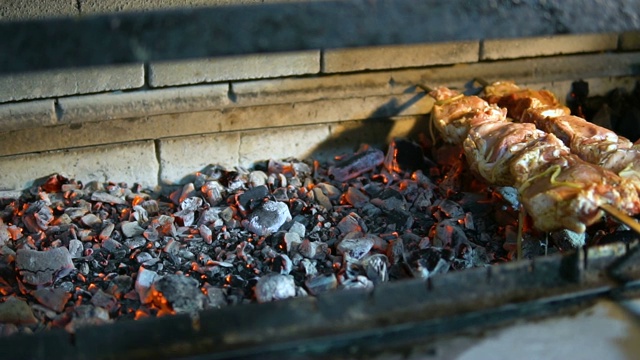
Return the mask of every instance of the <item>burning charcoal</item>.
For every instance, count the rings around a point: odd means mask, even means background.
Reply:
[[[45,230],[48,228],[48,224],[53,220],[52,210],[46,204],[44,201],[36,201],[26,210],[22,218],[23,222],[30,232],[34,233],[40,230]]]
[[[261,303],[284,299],[296,296],[296,289],[293,277],[289,275],[285,275],[274,273],[269,274],[265,275],[258,280],[255,287],[255,294],[257,301]]]
[[[81,222],[88,227],[92,227],[95,225],[100,224],[103,222],[94,214],[90,213],[85,215],[81,218]]]
[[[298,252],[304,257],[310,259],[316,259],[320,260],[324,259],[329,252],[328,246],[325,242],[315,241],[313,242],[308,239],[304,239],[298,248]]]
[[[281,254],[276,256],[273,260],[271,268],[272,271],[285,275],[287,275],[291,272],[293,265],[292,261],[286,254]]]
[[[345,279],[341,282],[341,289],[361,289],[372,290],[374,287],[374,283],[366,277],[361,275],[356,276]]]
[[[130,249],[131,250],[143,247],[147,242],[147,240],[142,236],[138,236],[125,240],[124,245]]]
[[[143,234],[144,230],[142,227],[140,227],[137,221],[123,221],[121,224],[121,230],[123,234],[126,238],[132,238],[136,236],[141,235]]]
[[[144,305],[152,301],[149,295],[150,290],[153,283],[159,275],[155,272],[147,269],[141,266],[139,269],[134,288],[138,295],[140,300]]]
[[[332,201],[336,201],[340,198],[342,194],[340,190],[336,187],[328,183],[318,183],[314,188],[314,189],[319,188],[326,197]]]
[[[117,298],[121,298],[130,291],[133,285],[133,280],[130,276],[126,275],[119,275],[112,279],[107,288],[107,292]]]
[[[136,261],[141,264],[153,259],[152,255],[147,252],[140,252],[136,257]]]
[[[412,227],[414,219],[413,220],[413,215],[411,212],[401,209],[394,209],[384,213],[387,215],[388,222],[387,229],[390,231],[398,231],[400,232],[408,229]]]
[[[373,204],[369,203],[365,203],[367,204],[364,204],[361,210],[362,214],[370,218],[375,218],[380,215],[382,214],[382,210]]]
[[[73,264],[71,255],[68,249],[64,247],[50,249],[46,251],[38,251],[27,249],[20,249],[17,251],[16,266],[24,282],[33,285],[40,285],[49,284],[56,280],[65,276],[71,272],[75,268]]]
[[[159,205],[157,201],[155,200],[146,200],[141,203],[142,208],[144,208],[149,216],[151,216],[156,215],[159,211]]]
[[[242,210],[251,210],[261,204],[265,198],[269,195],[269,190],[266,185],[262,185],[251,188],[238,196],[238,202]]]
[[[34,316],[32,309],[26,302],[14,297],[9,297],[2,303],[0,303],[0,323],[8,323],[22,325],[34,324],[39,321]]]
[[[423,278],[427,278],[439,274],[448,272],[451,266],[450,261],[448,261],[446,257],[450,255],[444,250],[440,250],[432,247],[424,250],[415,264],[416,267],[414,273],[416,277]]]
[[[342,218],[338,224],[337,227],[343,235],[344,234],[362,231],[360,224],[362,219],[355,213],[353,212]]]
[[[152,284],[152,291],[153,303],[161,309],[177,313],[194,313],[203,309],[205,302],[205,296],[201,291],[197,280],[183,275],[166,275]]]
[[[106,293],[100,289],[95,293],[94,293],[90,301],[92,305],[103,308],[111,312],[117,309],[118,303],[117,299],[113,295]]]
[[[147,210],[142,207],[143,206],[137,205],[133,207],[133,215],[134,219],[138,222],[146,223],[150,219],[148,218],[149,216]]]
[[[118,249],[122,248],[122,244],[119,242],[113,239],[110,238],[108,239],[102,243],[102,248],[109,252],[110,253],[115,253]]]
[[[287,205],[281,202],[267,201],[254,210],[248,217],[248,222],[246,226],[246,229],[260,236],[268,235],[275,232],[287,221],[291,220],[292,218]]]
[[[48,287],[46,288],[42,288],[35,290],[32,294],[36,299],[39,303],[54,311],[59,313],[62,312],[68,300],[70,300],[73,295],[69,292],[64,289],[60,288],[52,288]]]
[[[284,239],[286,246],[286,250],[290,255],[293,251],[297,251],[302,241],[299,234],[294,232],[289,232],[285,234],[284,235]]]
[[[313,277],[317,274],[318,270],[317,270],[315,261],[314,261],[307,259],[303,259],[299,262],[307,278]]]
[[[365,205],[370,201],[369,197],[355,187],[349,187],[345,194],[345,198],[346,202],[350,204],[356,208],[361,208]]]
[[[258,170],[250,172],[249,177],[249,183],[252,187],[256,187],[264,185],[267,183],[267,178],[268,178],[267,174],[262,171]]]
[[[558,245],[562,249],[566,249],[579,248],[585,245],[585,233],[580,234],[566,229],[561,231],[551,232],[550,236]]]
[[[226,295],[224,289],[220,287],[213,286],[207,283],[203,288],[206,295],[206,299],[205,308],[211,309],[212,308],[220,308],[227,305]]]
[[[329,198],[323,193],[322,189],[318,187],[314,187],[312,190],[316,202],[326,209],[327,211],[331,211],[333,210],[333,206]]]
[[[327,275],[319,275],[311,278],[305,281],[305,286],[309,293],[313,295],[317,295],[321,293],[329,291],[337,288],[338,282],[335,274],[332,273]]]
[[[73,239],[69,241],[69,246],[68,248],[72,258],[79,258],[83,256],[84,247],[83,246],[82,242],[78,240]]]
[[[70,333],[75,333],[79,329],[83,327],[107,324],[111,322],[107,310],[103,308],[90,305],[79,305],[73,308],[72,319],[64,328]]]
[[[272,193],[274,200],[281,202],[287,202],[289,201],[289,197],[288,190],[287,188],[279,187],[281,188],[274,189]]]
[[[370,238],[361,236],[356,233],[349,233],[337,246],[338,253],[342,254],[356,260],[361,260],[372,248],[375,242]]]
[[[450,246],[455,247],[459,245],[459,244],[468,243],[467,237],[464,231],[458,221],[453,219],[446,219],[438,223],[436,227],[436,232],[434,240],[434,245],[439,247],[446,246]]]
[[[104,226],[99,235],[99,240],[104,242],[106,240],[110,238],[115,228],[115,224],[111,223],[112,222],[107,222]]]
[[[205,196],[205,198],[210,205],[214,206],[220,203],[223,199],[223,194],[225,190],[223,186],[217,181],[208,181],[201,187],[201,191]]]
[[[384,159],[384,153],[377,149],[369,149],[345,158],[336,163],[334,166],[330,167],[328,173],[334,177],[336,181],[343,182],[354,178],[366,172],[374,169],[382,163]]]
[[[298,234],[299,238],[304,238],[306,234],[306,230],[305,226],[298,222],[294,222],[291,226],[288,232],[290,233],[294,233]]]
[[[367,278],[372,281],[376,285],[380,283],[388,281],[389,277],[388,270],[389,262],[386,256],[382,254],[375,254],[364,259],[363,262],[364,267]]]
[[[495,190],[505,201],[511,205],[513,209],[518,209],[520,205],[517,189],[516,189],[512,187],[497,187]]]
[[[195,212],[202,204],[202,199],[198,197],[191,197],[183,200],[180,205],[182,210],[174,214],[175,217],[181,219],[184,226],[189,226],[194,223],[195,217]]]
[[[100,202],[118,205],[125,205],[126,201],[123,199],[105,192],[97,192],[99,191],[92,193],[91,198],[92,201]]]
[[[210,244],[211,244],[213,240],[212,237],[212,233],[211,229],[207,226],[203,224],[198,227],[198,230],[200,235],[203,239],[205,243]]]
[[[446,217],[456,219],[463,217],[465,213],[462,207],[457,203],[449,199],[445,199],[438,204],[438,209],[443,212]]]

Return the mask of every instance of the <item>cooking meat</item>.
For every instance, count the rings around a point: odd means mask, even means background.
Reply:
[[[508,110],[508,116],[518,121],[535,124],[537,128],[549,133],[553,133],[565,143],[572,151],[585,161],[599,165],[616,173],[630,182],[640,191],[640,149],[633,146],[632,142],[624,137],[618,136],[615,132],[589,122],[579,117],[570,115],[569,109],[560,105],[555,97],[551,92],[544,90],[537,91],[520,88],[512,82],[497,82],[485,88],[486,99],[490,102]]]
[[[553,134],[537,129],[534,124],[508,122],[505,110],[474,96],[465,96],[446,88],[439,88],[430,93],[437,101],[432,112],[432,120],[446,142],[463,145],[466,158],[472,170],[491,184],[517,187],[523,205],[534,221],[534,226],[540,230],[549,231],[566,228],[578,232],[584,232],[587,226],[599,220],[602,214],[600,208],[604,204],[614,204],[626,212],[638,213],[639,207],[638,193],[632,185],[615,174],[579,158]]]

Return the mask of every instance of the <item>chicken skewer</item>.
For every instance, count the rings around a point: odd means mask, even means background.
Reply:
[[[566,228],[581,233],[589,226],[602,217],[601,207],[613,206],[625,213],[637,213],[640,208],[640,200],[635,188],[615,174],[598,166],[585,162],[571,152],[555,135],[536,129],[534,124],[509,122],[506,118],[506,111],[475,96],[465,96],[445,88],[440,88],[429,93],[437,100],[432,112],[432,122],[445,141],[462,145],[471,168],[488,182],[497,185],[509,185],[517,188],[523,205],[534,221],[534,226],[543,231],[552,231]]]
[[[521,89],[512,82],[499,82],[485,86],[485,92],[488,102],[506,108],[510,117],[517,121],[534,123],[541,130],[554,134],[559,138],[576,154],[586,161],[603,167],[616,173],[627,181],[633,184],[640,193],[640,150],[629,140],[616,134],[612,131],[587,121],[579,117],[570,115],[569,109],[561,105],[551,92],[544,90]]]

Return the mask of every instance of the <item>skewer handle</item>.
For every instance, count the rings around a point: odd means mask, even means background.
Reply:
[[[640,224],[633,218],[629,216],[625,213],[610,205],[606,204],[600,206],[600,208],[621,223],[627,226],[640,235]]]

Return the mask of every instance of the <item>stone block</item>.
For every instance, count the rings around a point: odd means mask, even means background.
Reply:
[[[92,181],[104,182],[108,181],[125,182],[129,184],[138,183],[146,187],[156,187],[159,169],[155,154],[154,141],[141,141],[137,142],[68,150],[0,157],[0,189],[7,189],[20,190],[28,188],[33,185],[36,180],[58,172],[82,181],[86,183]]]
[[[235,82],[231,82],[231,90],[234,99],[234,103],[240,106],[249,106],[269,104],[278,104],[292,102],[302,102],[333,98],[361,97],[375,95],[393,95],[406,93],[412,85],[394,83],[393,72],[371,72],[363,73],[331,75],[315,77],[287,78],[282,78]]]
[[[492,60],[553,55],[609,51],[617,49],[618,35],[612,33],[608,34],[599,34],[561,35],[542,37],[511,39],[502,39],[484,40],[481,47],[481,60]]]
[[[329,138],[330,134],[328,125],[321,124],[319,125],[314,125],[280,128],[272,128],[243,132],[238,145],[239,153],[239,165],[247,167],[251,167],[255,162],[273,159],[277,160],[292,157],[300,159],[307,159],[311,157],[318,145]]]
[[[138,88],[144,85],[144,70],[142,64],[128,64],[124,65],[103,66],[77,69],[68,69],[54,70],[30,73],[10,74],[0,75],[0,103],[25,99],[50,98],[61,96],[92,93],[117,90],[121,90]]]
[[[209,165],[220,165],[231,168],[238,165],[240,140],[239,133],[234,132],[232,133],[223,133],[202,135],[188,136],[159,140],[160,176],[159,176],[161,184],[177,184],[190,181],[188,176],[202,170]]]
[[[81,4],[81,10],[82,14],[98,14],[122,12],[143,11],[152,11],[161,9],[184,8],[208,6],[240,5],[251,4],[257,4],[265,2],[260,0],[166,0],[161,2],[149,0],[111,0],[107,1],[101,0],[80,0]],[[268,0],[267,2],[274,0]]]
[[[16,103],[12,103],[0,105],[0,132],[5,132],[25,128],[31,128],[48,126],[57,124],[54,104],[54,100],[40,100],[35,101]]]
[[[228,104],[228,84],[217,84],[216,85],[196,86],[133,92],[129,93],[112,93],[63,98],[58,101],[61,112],[59,123],[75,123],[138,117],[160,114],[166,114],[196,111],[220,107]]]
[[[320,68],[320,53],[317,49],[311,51],[235,56],[205,59],[150,63],[149,81],[151,86],[156,87],[190,84],[218,82],[222,81],[267,78],[311,74],[318,73]]]
[[[620,34],[620,49],[625,51],[630,50],[640,50],[640,31],[631,31]]]
[[[15,0],[3,0],[0,6],[0,21],[12,21],[31,20],[55,17],[71,17],[79,15],[79,11],[75,1],[67,0],[33,0],[29,1]]]
[[[348,154],[358,150],[361,144],[367,144],[381,149],[386,152],[386,146],[395,138],[417,138],[419,133],[427,133],[428,125],[427,118],[420,116],[407,116],[387,119],[371,119],[334,123],[329,125],[331,134],[330,138],[322,143],[318,144],[314,150],[314,155],[324,159],[327,159],[336,155]]]
[[[229,131],[249,129],[311,124],[321,124],[341,121],[423,114],[428,113],[433,105],[433,99],[422,93],[410,93],[394,96],[378,96],[323,100],[290,104],[282,104],[269,106],[233,108],[224,111],[225,120],[221,122],[221,131]]]
[[[413,67],[474,62],[478,61],[479,51],[479,43],[475,41],[461,42],[411,45],[402,45],[332,50],[325,50],[323,56],[322,71],[326,73],[343,72]]]

